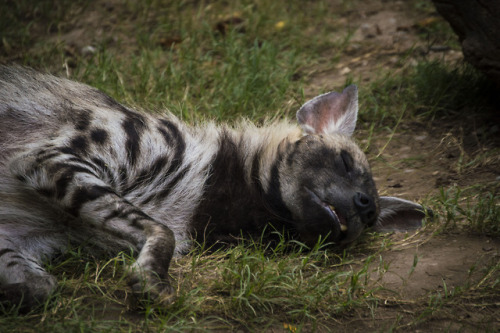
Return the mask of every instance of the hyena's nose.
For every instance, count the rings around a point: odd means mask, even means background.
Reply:
[[[359,192],[353,198],[356,209],[358,213],[361,218],[363,223],[370,225],[374,223],[376,216],[376,207],[373,199],[369,196],[363,193]]]

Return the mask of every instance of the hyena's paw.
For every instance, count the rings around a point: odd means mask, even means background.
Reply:
[[[57,284],[55,277],[51,276],[42,277],[38,277],[32,281],[27,282],[7,284],[5,285],[0,285],[0,304],[4,307],[17,306],[23,313],[37,308],[45,303],[55,288]]]
[[[135,273],[131,274],[129,278],[128,283],[132,291],[132,293],[136,301],[143,302],[151,302],[163,304],[169,304],[173,302],[176,294],[174,289],[167,280],[159,278],[157,274],[149,272],[142,272],[141,274]]]

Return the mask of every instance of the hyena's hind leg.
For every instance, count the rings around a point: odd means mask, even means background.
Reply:
[[[34,254],[19,249],[17,245],[18,242],[6,237],[2,229],[0,237],[0,304],[15,305],[19,305],[25,309],[30,309],[43,303],[56,287],[57,283],[55,278],[44,270],[41,265],[41,257],[38,253]]]
[[[99,166],[84,160],[75,155],[60,148],[48,147],[19,157],[11,163],[10,170],[17,179],[36,192],[38,196],[42,196],[58,209],[67,213],[74,223],[86,224],[85,229],[105,234],[110,244],[104,244],[109,249],[123,250],[125,246],[131,246],[139,250],[139,255],[134,265],[130,269],[130,284],[133,290],[138,292],[145,291],[152,296],[168,296],[173,292],[167,281],[169,265],[174,252],[175,240],[173,232],[166,226],[159,223],[151,218],[140,209],[117,194],[113,188],[102,179],[106,178],[99,173]],[[75,226],[76,231],[80,226]]]

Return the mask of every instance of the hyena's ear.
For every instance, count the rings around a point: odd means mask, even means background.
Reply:
[[[398,231],[403,232],[417,229],[421,227],[423,220],[426,216],[431,217],[433,216],[433,212],[416,203],[404,199],[382,196],[379,198],[380,212],[378,220],[373,228],[375,231],[382,232]]]
[[[297,119],[305,134],[321,134],[342,133],[351,136],[355,128],[357,118],[358,106],[358,91],[356,85],[350,85],[344,89],[342,93],[332,92],[320,95],[305,103],[297,112]]]

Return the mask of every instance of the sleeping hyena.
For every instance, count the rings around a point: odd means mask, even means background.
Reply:
[[[241,235],[260,234],[268,224],[279,230],[286,230],[306,244],[314,244],[320,236],[335,244],[346,244],[357,238],[365,227],[391,230],[418,227],[424,215],[422,206],[405,200],[378,196],[366,157],[351,139],[356,123],[358,106],[356,86],[349,86],[341,93],[332,92],[318,96],[304,104],[297,113],[298,126],[285,121],[258,127],[246,122],[236,126],[217,126],[211,123],[196,127],[187,126],[169,113],[158,117],[125,107],[100,91],[85,85],[18,67],[0,67],[0,302],[20,303],[31,306],[44,300],[56,286],[55,278],[43,269],[41,262],[63,250],[68,243],[83,245],[91,251],[109,253],[132,249],[138,254],[136,262],[129,268],[130,284],[134,291],[146,291],[158,297],[169,295],[172,291],[167,280],[169,264],[173,255],[187,252],[193,239],[209,243],[230,241]]]

